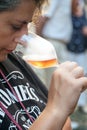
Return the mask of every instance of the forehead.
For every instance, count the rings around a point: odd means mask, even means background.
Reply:
[[[14,20],[18,20],[19,21],[24,20],[28,22],[29,21],[31,21],[33,13],[34,13],[36,6],[35,1],[33,0],[23,0],[16,8],[11,11],[5,11],[1,13],[0,14],[0,18],[3,17],[5,19],[12,20],[10,19]]]

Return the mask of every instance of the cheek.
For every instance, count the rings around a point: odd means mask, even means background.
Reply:
[[[11,38],[12,40],[11,35],[8,31],[8,33],[1,33],[0,31],[0,47],[2,47],[6,46],[12,42]]]
[[[4,24],[0,24],[0,46],[3,46],[9,44],[9,41],[10,43],[14,32],[11,30],[10,26],[7,26],[9,25],[2,23]]]

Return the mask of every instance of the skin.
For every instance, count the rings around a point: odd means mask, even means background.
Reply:
[[[77,7],[79,0],[72,0],[72,14],[73,14],[77,11]]]
[[[7,11],[6,13],[6,11],[2,13],[0,13],[0,20],[1,18],[0,25],[0,61],[2,61],[6,59],[8,54],[9,53],[15,49],[18,43],[17,43],[15,39],[17,39],[17,38],[22,36],[25,32],[26,35],[28,31],[27,28],[28,23],[32,21],[32,16],[34,12],[35,8],[36,7],[34,2],[31,1],[33,0],[29,0],[28,4],[27,2],[22,2],[22,5],[21,3],[20,8],[17,8],[13,11]],[[26,10],[25,8],[26,6]]]
[[[60,64],[58,68],[53,74],[51,82],[48,96],[48,100],[46,108],[44,110],[38,118],[33,124],[29,130],[61,130],[63,127],[63,130],[71,130],[70,121],[70,119],[67,120],[67,117],[73,112],[78,100],[81,93],[81,91],[85,90],[87,86],[87,78],[83,77],[84,75],[83,69],[73,62],[66,62],[61,64]],[[28,23],[32,21],[32,16],[34,12],[35,8],[35,4],[34,1],[30,0],[26,2],[24,1],[23,1],[18,8],[17,8],[13,11],[9,11],[0,13],[0,61],[4,61],[7,57],[7,55],[13,51],[16,47],[18,43],[18,40],[23,34],[28,33],[27,27]],[[71,95],[75,95],[74,96],[71,100]],[[48,119],[48,123],[47,121]],[[65,123],[65,127],[64,125]]]

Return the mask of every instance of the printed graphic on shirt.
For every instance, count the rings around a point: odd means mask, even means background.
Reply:
[[[46,104],[45,103],[42,99],[39,98],[38,93],[37,93],[35,88],[30,84],[29,83],[25,78],[22,73],[21,73],[18,71],[14,71],[12,72],[6,76],[7,80],[9,83],[13,80],[16,82],[12,84],[14,85],[12,86],[14,89],[21,102],[23,103],[26,108],[27,112],[30,114],[32,119],[35,120],[41,112],[40,107],[41,106],[45,107]],[[18,124],[23,125],[21,126],[23,130],[27,130],[30,126],[32,123],[32,122],[29,118],[26,112],[21,106],[18,102],[15,96],[10,90],[11,89],[5,88],[7,89],[1,89],[0,87],[0,100],[8,111],[11,112],[14,118]],[[1,108],[0,109],[0,126],[2,125],[2,121],[5,117],[6,118],[5,114]],[[15,129],[13,130],[18,130],[16,126],[12,123],[14,122],[9,122],[9,127],[8,129],[6,125],[6,129],[10,130]],[[1,78],[0,81],[4,86],[8,84],[7,83],[5,79]],[[19,82],[21,84],[18,84],[18,80]],[[13,108],[14,106],[14,110]]]
[[[22,123],[23,129],[27,130],[30,126],[31,126],[32,122],[27,116],[26,112],[23,110],[20,110],[16,111],[16,112],[14,116],[14,118],[16,121],[17,122],[20,124]],[[30,106],[32,107],[27,109],[27,110],[30,115],[33,115],[31,117],[33,121],[37,118],[40,113],[41,113],[39,108],[36,106]],[[14,130],[16,130],[16,126],[12,123],[10,123],[10,125],[9,130],[12,130],[14,127]],[[26,116],[27,118],[28,119],[25,118]]]

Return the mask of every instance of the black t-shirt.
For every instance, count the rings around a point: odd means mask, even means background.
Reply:
[[[34,120],[38,117],[45,107],[46,106],[47,98],[48,93],[46,88],[45,87],[33,71],[28,64],[25,63],[20,57],[15,54],[9,54],[7,60],[1,63],[0,64],[0,68],[3,72],[7,79],[7,80],[11,85],[18,96],[20,100],[24,105],[26,109]],[[24,130],[30,129],[29,128],[32,123],[28,116],[27,115],[25,110],[21,107],[20,103],[19,103],[9,87],[5,79],[4,80],[1,74],[0,75],[0,100],[4,105],[6,108],[12,115],[16,121],[22,128]],[[0,130],[18,130],[16,126],[14,124],[8,117],[2,109],[0,107]]]

